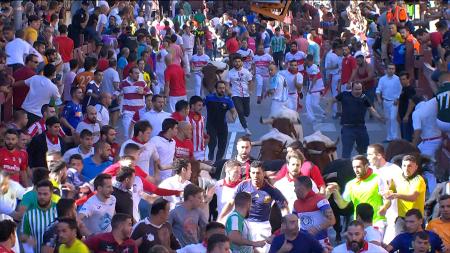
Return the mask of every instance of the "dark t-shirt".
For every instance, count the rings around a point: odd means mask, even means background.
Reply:
[[[132,195],[130,192],[126,192],[122,190],[115,187],[113,187],[113,191],[112,195],[115,196],[116,200],[115,212],[118,213],[123,213],[128,214],[133,217],[133,202]]]
[[[209,95],[205,97],[204,103],[207,109],[207,125],[219,127],[226,127],[226,112],[231,109],[235,107],[230,97],[225,96],[223,97],[218,97],[215,93]]]
[[[389,252],[395,252],[404,253],[412,253],[413,251],[412,245],[414,237],[414,233],[402,233],[398,235],[391,241],[390,245],[394,248]],[[435,233],[434,232],[425,230],[429,235],[430,249],[429,253],[433,253],[437,250],[440,252],[444,251],[442,247],[443,243],[440,237]]]
[[[341,102],[342,106],[342,110],[341,125],[348,125],[346,124],[354,125],[365,125],[365,116],[367,109],[372,106],[372,105],[365,94],[363,94],[359,97],[353,96],[351,92],[341,92],[336,98],[337,101]]]
[[[289,253],[319,253],[323,251],[323,249],[320,243],[310,235],[303,232],[299,232],[299,233],[294,241],[287,240],[287,241],[293,245],[293,247]],[[285,240],[285,236],[286,235],[282,234],[275,237],[271,245],[269,253],[275,253],[279,251],[279,250],[282,246]]]
[[[415,88],[410,85],[411,86],[403,87],[402,90],[401,94],[399,98],[398,113],[401,119],[403,118],[407,111],[409,104],[409,99],[412,99],[416,94]],[[412,115],[411,113],[410,118]]]
[[[149,218],[144,218],[146,219],[140,221],[135,227],[131,235],[131,239],[136,240],[143,238],[142,244],[140,245],[139,250],[140,253],[147,253],[149,249],[156,245],[162,245],[170,249],[175,250],[180,248],[180,244],[175,237],[172,231],[172,226],[167,222],[159,227],[157,227],[150,222]]]

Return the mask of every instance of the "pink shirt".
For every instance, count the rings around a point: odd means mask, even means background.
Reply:
[[[304,37],[300,37],[295,40],[297,43],[298,50],[304,52],[306,55],[308,52],[308,48],[309,44],[307,40],[308,39],[302,38]]]
[[[176,64],[181,65],[183,54],[183,52],[180,46],[174,43],[170,45],[167,50],[171,55],[172,53],[173,59],[173,63]]]

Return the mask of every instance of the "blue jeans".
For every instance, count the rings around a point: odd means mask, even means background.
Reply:
[[[402,121],[400,122],[401,138],[410,142],[412,141],[413,133],[414,132],[411,120],[410,118],[406,123]]]
[[[352,149],[356,141],[356,149],[359,154],[364,154],[366,151],[369,144],[369,138],[367,130],[364,124],[355,126],[343,126],[341,130],[342,150],[342,158],[347,159],[351,157]]]

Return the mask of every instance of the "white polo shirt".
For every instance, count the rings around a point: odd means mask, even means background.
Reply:
[[[6,64],[8,65],[15,64],[20,64],[24,65],[24,58],[31,52],[32,48],[32,46],[24,40],[20,38],[15,38],[15,39],[7,43],[5,47],[5,51],[7,56],[6,60]]]
[[[101,126],[104,126],[109,124],[109,113],[108,108],[107,108],[101,104],[96,104],[95,107],[97,111],[97,119],[100,123]]]
[[[325,61],[325,67],[326,69],[337,64],[338,66],[342,64],[342,59],[336,54],[331,50],[326,54]],[[340,68],[338,67],[338,68],[331,70],[326,70],[327,74],[336,75],[340,74]]]
[[[77,126],[76,131],[77,133],[81,133],[84,129],[86,129],[92,132],[94,141],[94,143],[98,142],[98,141],[100,137],[100,126],[97,122],[93,124],[92,123],[88,123],[84,121],[81,121]]]
[[[224,206],[234,198],[237,187],[237,184],[235,187],[231,187],[224,185],[224,179],[220,179],[222,180],[217,181],[215,187],[215,192],[217,196],[217,210],[219,214],[221,213]]]
[[[160,158],[160,165],[163,166],[167,166],[172,165],[174,159],[175,151],[175,142],[172,138],[172,140],[168,140],[165,138],[158,135],[151,138],[150,142],[154,144],[156,148],[158,154]],[[173,175],[172,174],[172,170],[170,169],[168,170],[164,170],[160,171],[160,176],[161,180],[163,180],[168,178]]]
[[[157,112],[153,109],[149,111],[142,114],[140,119],[143,120],[147,120],[151,125],[153,130],[152,131],[152,137],[157,136],[162,130],[162,122],[166,119],[171,117],[170,113],[164,111],[158,112]]]
[[[383,75],[379,80],[376,90],[376,94],[382,94],[383,99],[391,101],[398,100],[400,96],[402,89],[402,88],[399,77],[396,75],[394,75],[390,77],[386,75]]]
[[[130,143],[134,143],[140,147],[141,152],[137,161],[136,160],[136,165],[140,167],[143,170],[151,175],[153,175],[150,170],[150,162],[153,161],[158,161],[159,157],[158,153],[154,144],[150,142],[150,141],[144,144],[133,141],[135,140],[129,139],[122,144],[120,149],[119,156],[123,156],[125,147]]]
[[[168,189],[173,190],[183,191],[185,187],[192,183],[188,180],[182,183],[177,180],[179,180],[179,176],[178,175],[174,175],[162,181],[159,185],[160,188]],[[170,210],[173,210],[176,206],[177,205],[183,201],[183,196],[177,196],[174,195],[170,196],[164,196],[164,200],[165,199],[170,202]]]
[[[57,87],[51,80],[44,76],[39,75],[35,75],[25,80],[25,85],[29,86],[30,89],[22,105],[22,107],[24,110],[40,117],[42,117],[41,108],[44,104],[48,104],[52,98],[57,99],[61,98]]]

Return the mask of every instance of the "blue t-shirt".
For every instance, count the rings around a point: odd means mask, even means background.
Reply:
[[[123,70],[128,63],[127,59],[126,58],[122,56],[122,58],[121,56],[118,60],[117,66],[118,68]]]
[[[389,252],[395,252],[398,250],[399,253],[412,253],[414,252],[413,247],[414,233],[403,233],[398,235],[392,240],[390,244],[393,248],[394,249]],[[437,251],[435,250],[443,251],[443,243],[440,237],[435,233],[434,232],[425,230],[429,235],[430,249],[429,253],[433,253]]]
[[[292,253],[319,253],[323,252],[323,249],[320,243],[310,235],[303,232],[299,232],[295,240],[294,241],[286,240],[290,243],[294,245],[291,251],[288,252]],[[269,253],[276,253],[282,246],[285,240],[285,236],[286,235],[282,234],[275,237],[272,242]]]
[[[264,184],[260,189],[257,189],[252,185],[251,180],[246,180],[241,183],[237,186],[236,193],[243,192],[247,192],[251,194],[252,198],[252,203],[251,208],[249,214],[248,221],[261,222],[270,220],[269,219],[272,203],[275,200],[279,208],[283,208],[287,206],[287,202],[285,198],[280,191],[266,182]]]
[[[404,43],[402,43],[400,44],[394,45],[393,51],[393,63],[396,64],[405,64],[405,61],[406,47]]]
[[[102,163],[99,165],[95,164],[92,159],[92,155],[91,157],[85,158],[83,161],[83,166],[84,166],[82,171],[81,174],[89,180],[91,180],[101,173],[108,167],[113,164],[112,163],[111,161],[107,161]]]
[[[72,127],[76,129],[78,124],[82,121],[82,115],[83,117],[81,104],[76,104],[72,101],[70,101],[64,106],[63,115],[63,116],[68,122]],[[69,129],[64,128],[65,131]]]

